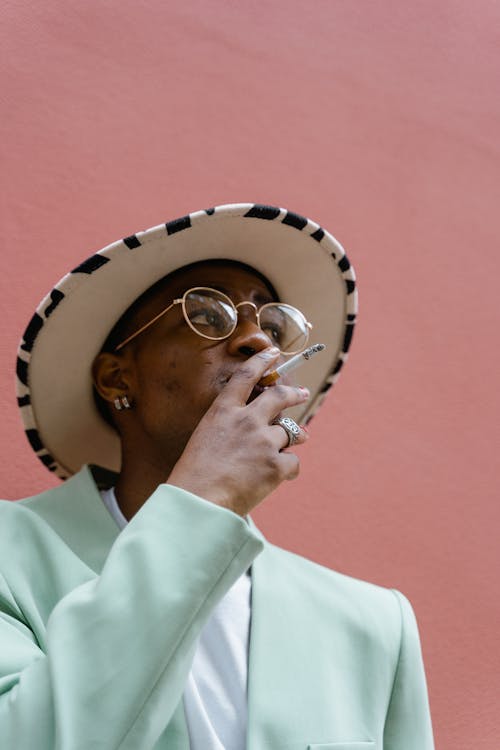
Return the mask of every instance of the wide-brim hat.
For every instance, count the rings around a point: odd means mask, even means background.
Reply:
[[[195,212],[122,239],[97,252],[61,279],[39,305],[25,332],[18,351],[17,370],[17,397],[27,437],[37,456],[47,468],[63,479],[78,471],[83,464],[96,464],[118,472],[120,465],[119,436],[102,418],[96,407],[93,395],[91,365],[112,328],[126,310],[147,288],[172,271],[194,262],[210,259],[225,259],[239,261],[255,268],[271,282],[281,300],[300,309],[314,325],[309,342],[326,344],[327,350],[314,358],[300,370],[300,383],[310,389],[311,397],[307,404],[288,413],[304,424],[316,411],[330,386],[335,382],[347,357],[357,313],[357,297],[354,272],[339,241],[316,223],[286,209],[256,204],[232,204]]]

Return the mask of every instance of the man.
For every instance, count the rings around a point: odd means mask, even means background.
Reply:
[[[285,210],[245,204],[202,211],[115,243],[89,259],[61,281],[39,307],[24,336],[18,363],[19,401],[30,442],[45,465],[69,481],[58,488],[17,504],[2,503],[0,611],[0,721],[3,749],[243,750],[322,748],[428,750],[433,746],[418,635],[410,605],[401,594],[341,576],[266,543],[247,514],[283,481],[298,476],[298,457],[288,448],[307,440],[306,431],[281,417],[289,409],[300,423],[316,408],[346,359],[356,312],[354,276],[341,246],[316,224]],[[316,340],[328,344],[328,357],[318,356],[297,373],[299,386],[286,381],[265,389],[258,382],[283,358],[308,344],[311,319]]]

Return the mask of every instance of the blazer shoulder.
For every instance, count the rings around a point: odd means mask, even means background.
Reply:
[[[331,588],[339,593],[343,592],[370,600],[375,599],[379,604],[382,599],[388,599],[398,606],[392,589],[366,580],[360,579],[327,567],[291,551],[270,544],[269,547],[279,563],[297,576],[298,580],[309,585],[314,584],[323,591],[323,587]]]
[[[37,495],[19,500],[1,503],[0,512],[2,519],[0,523],[0,554],[5,565],[11,568],[14,560],[32,559],[35,555],[40,562],[51,557],[74,555],[94,570],[100,570],[112,544],[118,535],[119,529],[102,502],[98,488],[88,467],[84,467],[80,472],[64,483]]]
[[[57,487],[32,496],[15,500],[0,500],[0,535],[7,535],[11,540],[13,533],[21,539],[27,535],[38,534],[46,532],[50,533],[52,527],[51,517],[57,514],[65,498],[65,486]]]
[[[44,548],[48,542],[58,536],[52,527],[49,518],[45,517],[44,509],[52,504],[51,498],[56,490],[50,490],[37,496],[16,500],[0,500],[0,557],[3,567],[11,568],[24,559],[26,551]]]
[[[405,596],[398,591],[347,575],[319,564],[292,552],[270,545],[270,553],[274,559],[274,564],[280,568],[286,580],[292,581],[295,594],[309,607],[311,612],[317,612],[322,618],[341,618],[349,628],[386,643],[391,651],[400,640],[405,619],[412,618],[412,608]]]
[[[54,530],[56,534],[65,537],[69,528],[79,525],[86,527],[91,519],[100,520],[105,523],[109,513],[105,511],[99,493],[100,487],[94,478],[90,467],[84,466],[79,472],[69,479],[53,488],[32,496],[10,502],[10,505],[25,509]]]
[[[35,497],[16,500],[0,500],[0,533],[10,532],[14,526],[25,529],[32,525],[39,525],[41,520],[37,514],[33,513],[30,507],[30,503],[36,499]]]

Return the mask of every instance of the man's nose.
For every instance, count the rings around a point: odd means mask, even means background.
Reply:
[[[250,356],[274,344],[269,337],[258,326],[254,315],[243,314],[239,310],[238,324],[234,332],[229,339],[228,344],[228,350],[231,355],[236,356]]]

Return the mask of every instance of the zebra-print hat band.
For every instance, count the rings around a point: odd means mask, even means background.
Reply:
[[[78,471],[84,463],[94,463],[117,471],[120,463],[119,438],[98,413],[93,399],[91,365],[110,331],[128,307],[148,288],[165,275],[193,262],[212,259],[236,260],[253,267],[269,280],[282,300],[300,309],[314,325],[311,341],[326,343],[327,351],[310,362],[301,372],[301,383],[311,390],[311,399],[305,406],[290,412],[296,420],[305,422],[315,413],[327,391],[336,380],[347,356],[357,313],[357,296],[354,273],[342,247],[331,234],[312,221],[285,209],[255,204],[232,204],[196,212],[125,238],[97,252],[60,280],[40,304],[27,327],[19,347],[17,363],[17,397],[28,439],[36,454],[46,467],[63,479]]]

